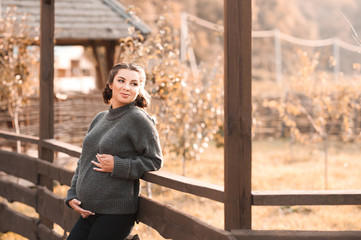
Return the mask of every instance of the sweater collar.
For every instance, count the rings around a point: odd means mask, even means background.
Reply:
[[[115,119],[122,115],[124,113],[128,110],[132,108],[136,107],[134,100],[133,102],[123,106],[113,109],[112,106],[110,106],[107,118],[110,119]]]

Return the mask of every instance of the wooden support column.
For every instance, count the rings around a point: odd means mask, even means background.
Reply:
[[[42,142],[45,139],[52,139],[54,136],[54,93],[53,89],[54,73],[54,18],[54,0],[41,0],[40,33],[40,92],[39,103],[40,109],[39,136],[40,140],[39,149],[39,158],[52,162],[54,159],[54,152],[51,150],[43,147]],[[39,184],[45,186],[51,191],[53,188],[53,181],[45,176],[39,175]],[[52,229],[52,223],[48,220],[41,216],[40,217],[41,222]]]
[[[251,229],[251,156],[252,152],[251,141],[252,112],[251,83],[251,0],[224,0],[224,57],[225,61],[224,65],[225,117],[225,145],[224,149],[225,165],[225,230],[244,229]]]
[[[95,58],[96,79],[96,88],[99,90],[103,90],[103,89],[105,85],[105,80],[103,76],[104,76],[102,70],[100,57],[98,53],[97,47],[98,47],[96,43],[93,41],[92,40],[91,45],[92,49],[94,58]]]
[[[107,41],[105,46],[106,50],[106,73],[108,74],[111,69],[114,65],[115,59],[115,49],[117,42],[115,41]]]

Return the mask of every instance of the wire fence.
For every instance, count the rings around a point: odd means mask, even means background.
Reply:
[[[285,52],[290,50],[294,52],[294,49],[298,47],[304,47],[313,48],[319,50],[319,48],[329,48],[331,51],[327,53],[328,57],[333,59],[332,69],[327,69],[333,71],[335,81],[338,81],[340,73],[350,74],[350,70],[352,66],[342,68],[341,64],[348,65],[353,64],[354,59],[356,59],[361,52],[361,43],[355,31],[352,27],[354,33],[353,36],[357,44],[351,44],[337,37],[315,40],[305,39],[296,37],[282,32],[278,29],[263,31],[252,31],[252,37],[254,41],[258,39],[269,39],[273,41],[273,44],[267,41],[268,53],[264,53],[264,48],[258,49],[257,47],[262,45],[262,43],[258,44],[259,45],[254,44],[253,53],[253,58],[262,57],[266,54],[273,53],[274,54],[271,58],[267,58],[270,62],[263,64],[267,70],[272,72],[277,83],[281,85],[283,82],[283,77],[286,67],[289,55],[285,59]],[[223,33],[224,29],[223,25],[217,24],[200,18],[191,14],[183,12],[182,15],[181,25],[187,27],[183,27],[183,31],[189,31],[188,24],[192,23],[216,32]],[[184,50],[183,52],[187,52],[187,47],[192,47],[191,38],[186,37],[191,34],[182,32],[184,36],[181,45]],[[194,58],[193,56],[191,65],[194,70]],[[292,48],[284,45],[289,44],[293,45]],[[351,52],[342,54],[342,50]],[[350,58],[350,54],[358,54]]]

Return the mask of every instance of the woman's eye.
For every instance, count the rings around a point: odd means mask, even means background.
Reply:
[[[132,83],[133,86],[138,86],[138,83]]]

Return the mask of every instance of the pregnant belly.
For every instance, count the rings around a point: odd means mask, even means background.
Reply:
[[[134,197],[134,181],[132,180],[116,178],[110,176],[110,173],[102,173],[96,172],[90,174],[82,179],[78,181],[76,190],[77,196],[81,202],[88,200],[99,200],[122,199],[128,199]]]

